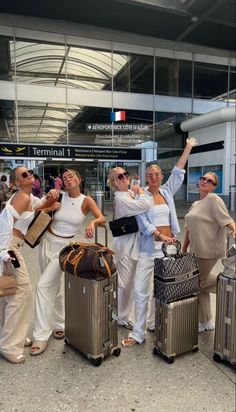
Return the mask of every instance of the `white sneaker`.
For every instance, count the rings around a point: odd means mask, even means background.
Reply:
[[[198,332],[200,333],[206,331],[210,331],[215,329],[215,326],[213,320],[211,320],[205,323],[203,323],[199,322]]]

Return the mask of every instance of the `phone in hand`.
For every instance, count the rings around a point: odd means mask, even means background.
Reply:
[[[19,260],[18,259],[14,251],[13,250],[9,250],[8,252],[10,256],[11,257],[15,259],[16,260],[11,260],[11,264],[12,264],[14,268],[19,268],[20,266]]]

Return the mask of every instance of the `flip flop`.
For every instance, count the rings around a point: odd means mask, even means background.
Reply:
[[[135,346],[133,345],[140,343],[133,338],[131,337],[127,337],[121,341],[121,344],[125,347],[130,347]]]
[[[49,341],[41,341],[35,340],[33,343],[31,348],[29,352],[31,356],[36,356],[44,352],[47,346],[48,342]]]
[[[61,330],[55,329],[53,333],[54,338],[57,339],[63,339],[65,336],[64,330]]]

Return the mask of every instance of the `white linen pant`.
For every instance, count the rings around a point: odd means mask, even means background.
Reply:
[[[24,241],[19,238],[14,236],[8,249],[14,251],[19,261],[20,265],[19,269],[14,269],[11,263],[4,264],[3,273],[14,274],[17,282],[16,293],[15,295],[11,295],[0,299],[0,352],[7,355],[18,355],[24,353],[24,345],[32,317],[32,294],[29,276],[22,254],[22,246]]]
[[[142,343],[146,338],[146,328],[148,308],[148,303],[150,303],[149,316],[149,327],[153,328],[155,324],[155,304],[153,294],[153,282],[154,260],[152,256],[145,255],[140,255],[137,264],[135,277],[134,281],[135,293],[135,323],[132,332],[129,333],[129,337],[134,338],[137,342]]]
[[[64,297],[62,283],[62,272],[59,265],[59,254],[62,248],[69,244],[74,239],[63,238],[57,237],[48,232],[46,232],[39,246],[39,260],[41,271],[42,272],[36,290],[35,313],[35,323],[33,337],[34,340],[44,341],[48,340],[53,330],[57,329],[60,330],[64,330]]]
[[[136,267],[137,262],[129,257],[125,255],[120,261],[116,263],[116,267],[118,275],[118,324],[122,324],[126,322],[132,321],[132,315],[134,304],[134,279]]]

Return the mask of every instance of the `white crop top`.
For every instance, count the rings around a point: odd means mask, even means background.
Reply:
[[[170,226],[170,212],[169,208],[167,204],[156,204],[158,205],[154,205],[150,208],[149,213],[151,220],[151,221],[156,227],[161,226]]]
[[[59,210],[55,213],[52,221],[50,227],[55,235],[65,237],[73,236],[83,222],[85,218],[85,216],[82,211],[81,208],[83,201],[86,196],[82,194],[75,198],[71,198],[67,192],[63,192],[61,202],[61,206]]]
[[[24,236],[27,232],[27,230],[29,225],[33,219],[35,214],[34,210],[36,206],[40,203],[42,203],[42,200],[30,194],[30,198],[32,206],[32,211],[26,211],[24,212],[20,215],[16,212],[12,205],[9,205],[11,212],[12,215],[18,219],[13,223],[13,228],[18,229]],[[11,197],[10,202],[12,199]]]

